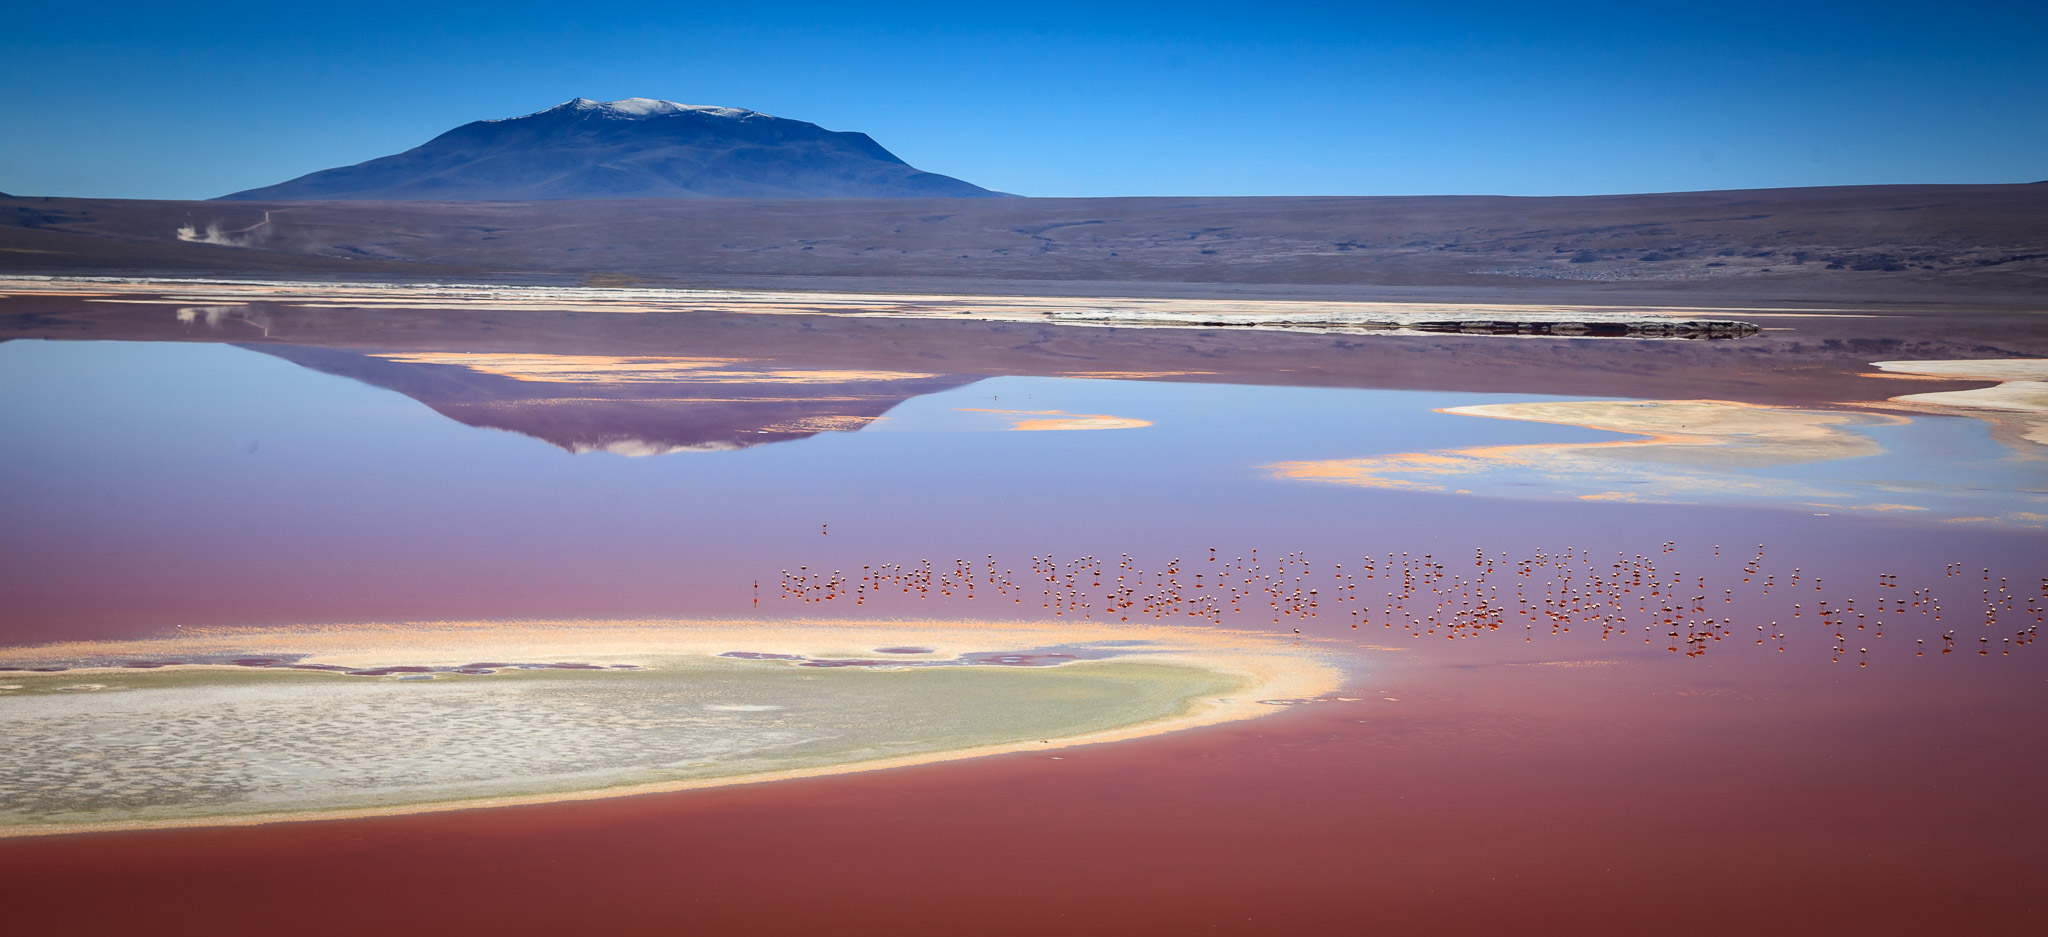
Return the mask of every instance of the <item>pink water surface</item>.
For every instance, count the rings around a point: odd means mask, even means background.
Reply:
[[[517,618],[1110,618],[1263,629],[1338,659],[1353,673],[1345,691],[1247,722],[1106,746],[683,794],[394,818],[0,841],[0,884],[11,922],[38,928],[398,930],[989,933],[2040,933],[2048,667],[2032,639],[2048,565],[2048,534],[2011,519],[2040,502],[2041,463],[1966,417],[1918,417],[1862,463],[1784,468],[1784,485],[1875,483],[1929,510],[1859,513],[1785,499],[1590,501],[1552,490],[1408,491],[1276,479],[1270,464],[1480,446],[1603,441],[1613,433],[1437,413],[1454,405],[1553,399],[1560,386],[1469,375],[1314,362],[1314,377],[1292,384],[1277,365],[1167,380],[1081,380],[956,354],[866,428],[640,458],[568,450],[514,428],[464,424],[436,409],[491,402],[442,371],[350,377],[348,361],[208,342],[17,342],[1,345],[0,645],[158,634],[193,626]],[[1603,396],[1692,396],[1827,408],[1866,384],[1846,351],[1783,378],[1736,367],[1716,386],[1711,352],[1558,342],[1540,354],[1614,371]],[[1647,562],[1684,594],[1683,624],[1618,632],[1586,614],[1529,614],[1592,595],[1588,572]],[[925,565],[983,570],[975,588],[814,588]],[[1206,591],[1256,550],[1259,594],[1232,611],[1194,615],[1194,573]],[[1122,430],[1016,432],[990,410],[1112,415],[1151,424]],[[905,368],[919,346],[895,339],[787,364]],[[1457,602],[1519,585],[1529,603],[1485,626],[1456,616]],[[1389,348],[1471,354],[1473,340],[1383,338]],[[1100,574],[1125,575],[1140,603],[1122,608]],[[1317,588],[1313,611],[1266,591]]]

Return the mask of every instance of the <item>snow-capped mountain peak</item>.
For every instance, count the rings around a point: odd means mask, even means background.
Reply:
[[[237,200],[337,200],[526,201],[552,199],[729,198],[969,198],[1001,195],[960,180],[915,169],[863,133],[827,130],[815,124],[732,108],[637,97],[603,102],[581,97],[522,117],[473,121],[404,152],[225,196]]]
[[[633,119],[685,113],[698,113],[729,118],[743,118],[759,113],[748,109],[720,106],[683,104],[678,102],[641,97],[633,97],[605,102],[580,97],[557,107],[585,111],[601,112],[604,116]]]

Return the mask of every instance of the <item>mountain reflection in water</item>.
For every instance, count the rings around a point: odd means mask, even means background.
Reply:
[[[1763,542],[1765,530],[1832,540],[1852,520],[1990,551],[1989,531],[2020,538],[2041,521],[2041,447],[2011,422],[2023,411],[1971,409],[1969,392],[2032,369],[1911,374],[1890,363],[2048,357],[2048,341],[1995,316],[1753,316],[1771,327],[1756,337],[1717,342],[1387,335],[1369,337],[789,314],[323,306],[257,302],[215,307],[48,295],[0,297],[0,334],[23,341],[0,345],[14,491],[35,493],[13,504],[8,640],[142,632],[177,625],[438,617],[745,615],[782,569],[1028,551],[1065,557],[1131,555],[1159,564],[1196,546],[1357,557],[1356,550],[1543,550],[1572,537],[1583,547],[1635,551],[1687,531],[1709,542]],[[1277,482],[1277,473],[1349,484]]]
[[[253,344],[244,346],[316,370],[402,393],[463,424],[522,433],[575,453],[601,451],[631,456],[732,449],[862,428],[905,399],[970,384],[974,377],[878,370],[813,369],[743,358],[632,357],[461,352],[406,353]]]
[[[2048,335],[2009,315],[1755,315],[1764,333],[1723,342],[1323,335],[800,314],[606,311],[383,305],[114,301],[80,284],[77,296],[1,297],[0,350],[0,644],[227,634],[216,626],[356,623],[407,640],[426,622],[725,621],[747,630],[716,652],[798,655],[761,634],[905,621],[1039,622],[1055,637],[972,649],[1070,647],[1082,626],[1122,637],[1161,623],[1256,632],[1346,664],[1351,684],[1315,698],[1261,700],[1257,721],[1048,754],[1029,752],[880,775],[508,811],[9,843],[0,864],[36,928],[71,926],[83,906],[132,930],[202,927],[230,907],[352,933],[398,921],[519,932],[671,930],[679,913],[719,933],[760,929],[761,907],[790,908],[790,930],[826,931],[878,895],[916,895],[926,920],[1051,932],[1083,918],[1125,931],[1351,932],[1364,908],[1394,932],[1515,932],[1572,914],[1571,933],[1684,932],[2033,933],[2048,767],[2041,618],[2047,605],[2038,409]],[[543,654],[438,658],[379,653],[349,686],[395,694],[526,676],[501,664],[591,661],[581,648]],[[937,641],[879,637],[828,649],[846,678],[915,661]],[[0,680],[0,700],[47,680],[65,705],[124,701],[109,678],[23,673]],[[221,652],[253,672],[295,662],[239,646]],[[156,679],[180,656],[139,652],[119,659]],[[1321,466],[1326,480],[1275,479],[1276,466]]]

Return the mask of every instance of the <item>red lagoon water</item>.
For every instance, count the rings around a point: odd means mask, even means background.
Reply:
[[[1347,697],[1293,707],[1260,720],[1122,744],[688,794],[355,821],[18,840],[0,846],[10,921],[28,930],[89,925],[97,932],[185,930],[237,922],[314,933],[435,930],[978,933],[1388,932],[2038,934],[2048,749],[2042,681],[1972,658],[1890,675],[1793,660],[1735,668],[1681,658],[1599,666],[1480,652],[1364,652],[1366,670]]]
[[[2048,658],[2034,641],[2048,567],[2039,455],[1975,419],[1945,415],[1855,426],[1850,455],[1740,464],[1703,452],[1607,472],[1600,491],[1512,460],[1434,491],[1277,478],[1273,464],[1585,445],[1618,437],[1595,429],[1444,414],[1446,406],[1536,400],[1555,383],[1644,398],[1703,397],[1820,409],[1886,394],[1861,363],[1902,349],[1844,347],[1805,385],[1763,365],[1822,354],[1782,335],[1759,365],[1742,348],[1512,343],[1461,369],[1457,342],[1386,342],[1326,353],[1318,387],[1285,387],[1295,354],[1233,385],[1022,377],[906,351],[836,350],[802,372],[957,369],[975,381],[793,392],[788,380],[747,391],[791,412],[726,414],[731,384],[660,386],[555,426],[521,381],[378,356],[195,344],[11,342],[1,348],[0,644],[159,634],[179,627],[331,621],[588,617],[1117,617],[1269,629],[1351,657],[1357,677],[1343,694],[1244,723],[1106,746],[683,794],[382,819],[0,841],[0,907],[20,930],[599,931],[986,933],[1096,932],[2041,933],[2048,775]],[[1015,432],[1022,417],[1125,419],[1107,432]],[[605,451],[572,452],[596,414],[637,421]],[[735,450],[621,454],[750,437],[773,437]],[[1160,373],[1229,363],[1208,353],[1159,357]],[[1372,363],[1403,349],[1415,360],[1387,385]],[[681,421],[659,404],[710,408],[719,420]],[[583,406],[595,391],[575,384],[548,406]],[[887,409],[855,433],[827,429]]]

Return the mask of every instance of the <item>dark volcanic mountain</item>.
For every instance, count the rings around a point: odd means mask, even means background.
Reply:
[[[685,105],[639,97],[603,103],[581,98],[524,117],[474,122],[449,131],[413,150],[222,197],[226,200],[339,200],[501,201],[650,198],[947,198],[1000,196],[967,182],[913,168],[862,133],[828,131],[816,125],[736,108]]]

